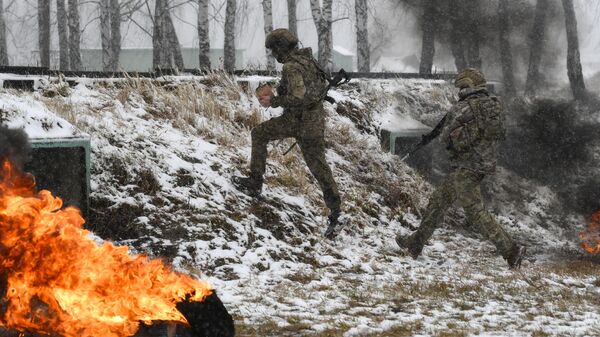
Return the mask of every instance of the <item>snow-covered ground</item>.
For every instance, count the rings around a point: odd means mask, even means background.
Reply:
[[[160,82],[142,80],[82,82],[74,88],[57,90],[57,94],[45,94],[51,83],[34,93],[0,91],[1,109],[24,120],[48,109],[92,137],[92,185],[90,227],[98,236],[131,246],[133,250],[170,260],[176,269],[211,281],[236,320],[240,336],[600,336],[600,271],[597,262],[580,252],[576,235],[585,225],[583,217],[564,213],[553,192],[502,169],[488,184],[494,196],[490,204],[510,233],[529,246],[530,256],[520,271],[511,271],[490,245],[461,227],[461,211],[452,211],[417,261],[405,256],[394,243],[396,233],[407,233],[416,228],[433,187],[396,157],[382,152],[376,133],[380,126],[408,127],[434,124],[453,101],[453,89],[447,83],[412,80],[355,81],[331,94],[339,101],[336,106],[327,105],[327,156],[343,196],[345,229],[333,243],[322,239],[327,213],[318,187],[308,171],[297,148],[283,157],[292,140],[271,143],[264,198],[256,201],[238,192],[229,181],[233,175],[247,174],[251,126],[282,111],[261,109],[251,94],[260,81],[272,81],[268,78],[240,78],[238,82],[216,74],[203,78],[168,78]]]

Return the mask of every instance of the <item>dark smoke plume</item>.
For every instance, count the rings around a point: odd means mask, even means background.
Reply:
[[[506,140],[501,149],[500,161],[502,165],[522,176],[552,187],[562,199],[564,205],[575,211],[590,214],[600,208],[600,164],[594,154],[600,149],[600,124],[592,118],[585,118],[594,112],[595,106],[577,104],[573,102],[546,99],[530,103],[519,101],[513,103],[509,110],[512,114],[508,117],[510,124]]]
[[[31,148],[27,134],[21,129],[10,129],[4,126],[0,126],[0,160],[8,159],[14,167],[20,170],[23,170],[24,164],[30,160]]]

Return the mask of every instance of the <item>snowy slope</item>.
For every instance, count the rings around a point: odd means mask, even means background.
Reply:
[[[235,190],[229,182],[232,175],[246,174],[250,152],[250,127],[280,111],[263,111],[249,93],[265,78],[241,78],[239,83],[218,74],[202,78],[168,78],[158,82],[134,79],[123,82],[83,83],[56,96],[44,97],[44,88],[35,93],[1,92],[0,99],[19,113],[50,109],[92,137],[92,212],[88,225],[98,236],[130,246],[136,251],[168,259],[179,270],[210,280],[237,319],[240,336],[464,336],[468,335],[505,336],[590,336],[600,334],[600,274],[598,267],[579,255],[575,233],[584,225],[582,217],[562,214],[553,192],[501,170],[489,184],[495,196],[491,205],[509,232],[528,244],[533,254],[521,272],[511,272],[489,243],[483,242],[460,227],[460,211],[453,211],[447,218],[447,228],[439,230],[417,261],[403,255],[392,240],[397,232],[406,233],[417,227],[432,187],[396,157],[380,151],[377,129],[393,122],[399,127],[422,124],[433,125],[452,102],[453,88],[442,82],[435,83],[412,80],[356,81],[332,94],[338,101],[337,106],[327,106],[327,156],[343,194],[345,229],[334,243],[322,239],[327,212],[314,179],[309,174],[297,148],[286,156],[281,155],[294,142],[271,143],[263,201],[253,200]]]

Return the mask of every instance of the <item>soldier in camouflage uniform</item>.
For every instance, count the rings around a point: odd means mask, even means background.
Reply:
[[[504,119],[502,106],[496,97],[490,95],[486,88],[486,81],[482,73],[475,69],[466,69],[457,75],[455,86],[460,89],[458,102],[437,126],[431,134],[424,136],[423,143],[427,143],[440,134],[448,151],[452,171],[430,198],[428,206],[418,230],[409,236],[397,236],[396,241],[400,247],[407,249],[414,259],[421,254],[423,247],[443,219],[445,211],[455,203],[463,207],[468,223],[473,230],[477,231],[494,244],[511,268],[519,267],[524,253],[524,248],[516,243],[484,207],[481,192],[482,179],[496,170],[497,142],[504,137]]]
[[[283,107],[284,111],[282,115],[262,123],[252,130],[252,150],[250,168],[250,176],[246,178],[234,177],[236,186],[251,196],[257,196],[261,193],[267,156],[267,144],[271,141],[286,138],[295,138],[300,148],[307,165],[319,184],[323,194],[325,202],[330,211],[328,228],[326,232],[326,237],[333,239],[340,214],[341,198],[330,168],[326,161],[324,136],[325,116],[323,105],[329,86],[326,74],[321,70],[314,59],[310,48],[298,49],[298,39],[286,29],[278,29],[268,34],[265,44],[272,52],[277,61],[283,64],[282,78],[276,90],[277,97],[270,90],[270,95],[259,97],[259,101],[263,107]]]

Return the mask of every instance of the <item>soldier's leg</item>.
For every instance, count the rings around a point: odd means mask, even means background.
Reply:
[[[263,178],[266,168],[267,150],[267,146],[270,141],[280,139],[294,137],[296,128],[298,128],[299,120],[287,114],[282,115],[263,122],[251,130],[252,142],[252,150],[250,164],[251,178],[262,183]]]
[[[317,181],[322,191],[325,203],[330,210],[339,212],[341,203],[341,198],[331,170],[325,158],[325,143],[323,137],[316,137],[314,138],[298,138],[297,140],[308,168]]]
[[[412,251],[413,255],[418,255],[426,243],[440,225],[447,209],[453,205],[457,198],[456,186],[457,182],[457,172],[453,172],[448,175],[440,186],[435,190],[431,196],[419,228],[408,239],[407,244]]]
[[[472,229],[478,232],[493,243],[502,256],[506,258],[515,249],[516,244],[508,234],[490,213],[485,209],[481,192],[481,182],[483,175],[467,171],[464,171],[461,176],[462,183],[458,195],[458,203],[465,211],[466,219]]]

